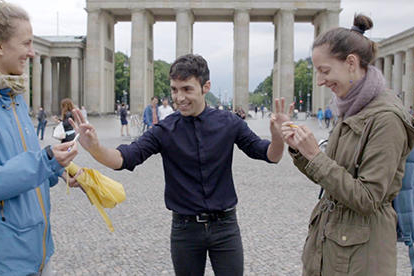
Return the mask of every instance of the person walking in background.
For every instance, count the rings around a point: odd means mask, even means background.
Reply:
[[[24,73],[27,58],[34,58],[35,54],[33,47],[33,35],[30,20],[26,11],[15,5],[0,0],[0,107],[0,140],[0,275],[28,275],[51,276],[53,272],[51,264],[54,247],[51,231],[50,218],[50,188],[57,184],[59,175],[61,177],[64,169],[78,153],[76,143],[72,142],[41,148],[31,119],[28,115],[28,108],[22,94],[27,93],[25,84],[27,77]],[[68,178],[71,185],[76,185],[74,178]]]
[[[76,107],[75,106],[72,100],[68,98],[65,98],[61,100],[61,118],[54,119],[60,122],[62,122],[66,135],[66,137],[60,141],[63,143],[71,141],[75,138],[75,131],[69,122],[69,118],[73,118],[72,110]]]
[[[124,136],[124,126],[126,129],[126,135],[129,136],[129,129],[127,117],[128,112],[125,104],[123,102],[120,109],[120,113],[121,129],[121,136]]]
[[[373,26],[371,19],[362,15],[355,15],[354,25],[351,29],[335,28],[321,34],[313,43],[312,61],[317,73],[316,77],[318,85],[330,88],[334,94],[334,102],[339,112],[338,122],[329,138],[325,154],[320,150],[314,135],[306,126],[290,127],[291,122],[284,123],[282,129],[284,139],[287,144],[295,166],[312,181],[326,191],[311,213],[308,233],[302,255],[303,267],[303,276],[329,275],[378,276],[396,275],[397,255],[396,213],[391,203],[401,189],[406,159],[414,145],[414,122],[395,93],[385,88],[385,80],[380,71],[371,64],[376,54],[376,44],[363,34]]]
[[[45,139],[44,138],[44,133],[47,122],[46,117],[47,119],[47,115],[46,113],[42,107],[39,107],[39,110],[37,114],[38,125],[37,126],[37,135],[39,138],[39,133],[41,134],[40,139],[41,140]]]
[[[168,102],[168,98],[166,96],[162,101],[162,105],[158,107],[158,116],[160,121],[164,119],[169,115],[173,113],[174,111],[171,106],[170,106]]]
[[[318,108],[317,116],[318,122],[320,128],[323,128],[323,124],[324,114],[322,110],[322,108]]]
[[[410,106],[409,111],[409,112],[413,117],[414,115],[414,111],[412,106]]]
[[[150,104],[145,108],[143,118],[144,126],[145,130],[149,129],[153,127],[153,125],[157,124],[159,120],[158,115],[158,97],[154,96],[151,99],[151,104]]]
[[[95,129],[81,118],[80,112],[75,111],[76,129],[81,134],[79,140],[82,146],[99,162],[111,168],[132,170],[152,155],[160,153],[162,157],[165,176],[165,203],[167,208],[172,211],[172,222],[170,238],[171,256],[176,276],[204,276],[207,253],[210,259],[215,275],[243,276],[243,246],[235,208],[238,201],[232,177],[232,163],[235,143],[248,157],[273,163],[281,160],[284,150],[284,144],[281,137],[280,128],[282,123],[290,118],[284,111],[284,100],[280,103],[276,101],[276,112],[270,120],[271,141],[262,139],[255,134],[244,121],[233,113],[206,107],[205,95],[209,92],[211,84],[207,62],[200,56],[190,54],[179,57],[172,65],[169,73],[170,79],[171,95],[179,110],[158,123],[129,145],[121,145],[116,149],[107,148],[100,144]],[[289,112],[293,111],[292,103]]]
[[[332,112],[329,106],[327,106],[325,110],[324,116],[325,120],[326,128],[329,128],[331,119],[332,117]]]

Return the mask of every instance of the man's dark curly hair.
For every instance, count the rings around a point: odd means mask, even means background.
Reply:
[[[209,80],[209,71],[208,66],[206,61],[203,57],[199,55],[187,54],[176,59],[171,66],[169,74],[169,78],[173,80],[179,80],[183,81],[189,78],[194,77],[200,82],[201,87],[203,87],[205,83]]]

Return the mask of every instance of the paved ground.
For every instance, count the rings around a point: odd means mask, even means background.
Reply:
[[[169,250],[170,213],[165,207],[163,198],[164,180],[161,158],[159,154],[150,158],[133,172],[126,171],[118,172],[105,168],[92,159],[85,151],[81,150],[75,162],[79,165],[96,168],[105,174],[124,184],[127,196],[127,200],[108,212],[115,228],[115,233],[110,233],[94,206],[91,205],[83,193],[77,189],[72,189],[68,196],[63,182],[52,189],[52,212],[51,219],[56,249],[53,259],[55,275],[155,275],[174,275]],[[300,256],[306,235],[308,218],[313,207],[316,203],[319,190],[318,186],[312,183],[293,166],[290,157],[286,155],[279,164],[273,165],[249,159],[236,146],[234,154],[233,172],[237,191],[239,197],[238,214],[243,240],[245,257],[245,275],[301,275],[301,265]],[[131,139],[120,136],[120,123],[115,117],[89,118],[96,127],[102,143],[113,148],[121,143],[129,143]],[[405,246],[398,244],[398,276],[410,275],[410,267]],[[268,119],[253,118],[248,120],[249,125],[260,137],[269,138]],[[327,137],[327,130],[318,128],[315,120],[300,121],[313,129],[318,140]],[[51,127],[48,127],[43,145],[57,142],[51,138]],[[208,264],[206,275],[214,275]]]

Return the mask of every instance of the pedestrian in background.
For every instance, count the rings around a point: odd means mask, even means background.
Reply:
[[[77,154],[77,145],[72,142],[41,148],[24,99],[23,94],[27,93],[25,83],[28,78],[24,74],[27,58],[34,58],[35,54],[33,47],[33,35],[30,20],[26,11],[15,5],[0,0],[0,107],[0,171],[0,275],[27,275],[50,276],[54,273],[51,266],[51,260],[54,249],[50,220],[50,188],[57,184],[58,177],[62,175],[64,168]],[[70,177],[69,181],[71,185],[76,184],[74,179]],[[68,152],[69,146],[73,149]]]
[[[318,122],[320,128],[323,128],[323,124],[324,114],[322,110],[322,108],[318,108],[317,116]]]
[[[44,138],[44,133],[47,122],[47,115],[43,108],[41,107],[39,107],[39,110],[37,114],[38,125],[37,126],[37,135],[39,138],[39,133],[41,134],[40,139],[41,140],[45,139]]]
[[[353,28],[334,28],[320,35],[313,44],[312,60],[317,72],[317,84],[331,89],[335,96],[334,102],[339,112],[338,122],[331,134],[325,153],[320,150],[314,136],[306,126],[290,127],[291,122],[285,123],[282,129],[284,139],[288,144],[295,166],[316,184],[321,186],[325,192],[313,210],[309,222],[308,233],[302,255],[303,267],[303,276],[327,275],[380,276],[396,275],[397,253],[396,213],[391,203],[401,188],[406,158],[413,147],[414,139],[413,119],[405,109],[396,94],[386,89],[385,80],[380,71],[371,64],[376,54],[376,44],[363,34],[373,26],[371,19],[362,15],[355,15]]]
[[[329,128],[331,119],[332,117],[332,112],[329,106],[327,106],[325,110],[324,116],[325,120],[326,128]]]
[[[151,99],[151,104],[150,104],[145,108],[143,117],[144,127],[145,128],[144,131],[151,128],[156,124],[157,124],[159,120],[158,115],[158,97],[154,96]]]
[[[169,104],[168,99],[166,96],[162,101],[162,105],[158,107],[158,114],[159,120],[163,120],[164,119],[169,115],[175,112]]]
[[[126,135],[129,136],[129,129],[127,117],[128,112],[127,109],[126,105],[123,102],[121,106],[119,113],[120,112],[121,130],[121,136],[124,136],[124,128],[126,128]]]

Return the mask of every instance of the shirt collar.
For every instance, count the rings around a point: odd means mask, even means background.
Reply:
[[[205,119],[210,111],[214,110],[206,105],[203,111],[197,116],[183,116],[181,115],[182,118],[187,121],[192,121],[197,120],[201,121],[205,120]]]

